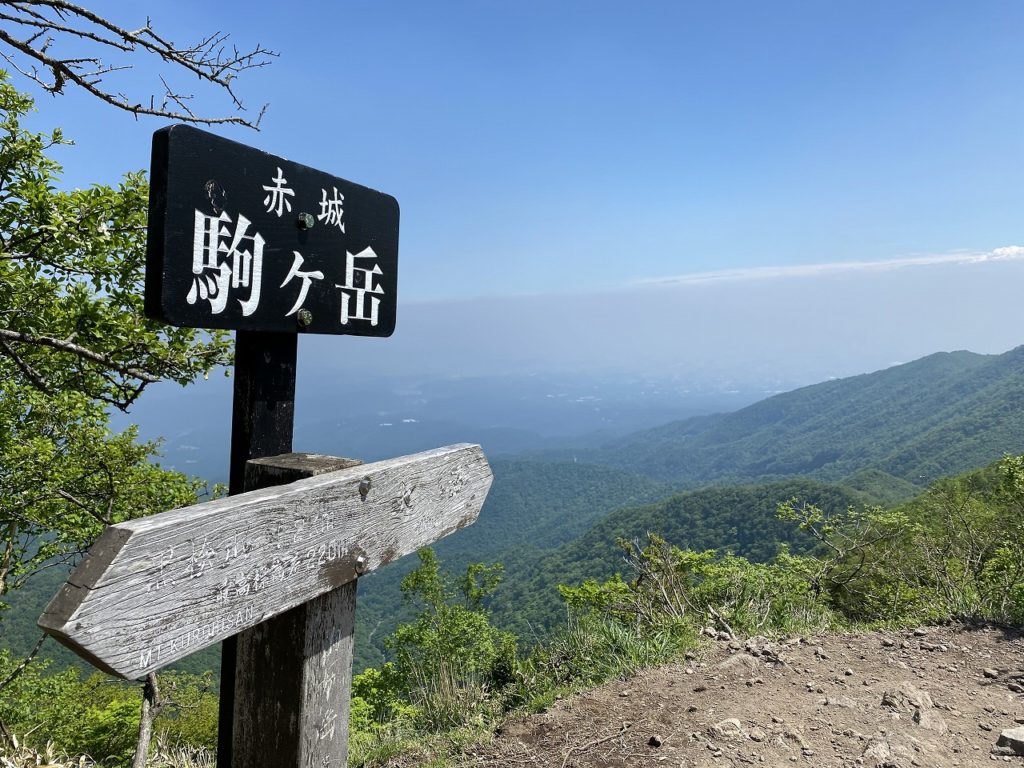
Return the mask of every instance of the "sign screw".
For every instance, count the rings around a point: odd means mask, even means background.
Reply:
[[[297,227],[301,230],[309,230],[314,226],[315,220],[312,214],[308,213],[299,213],[297,220]]]
[[[297,315],[297,322],[300,328],[307,328],[313,323],[313,316],[311,311],[307,309],[300,309]]]
[[[365,572],[367,568],[367,559],[361,555],[357,557],[355,564],[355,570],[357,574],[361,574]]]

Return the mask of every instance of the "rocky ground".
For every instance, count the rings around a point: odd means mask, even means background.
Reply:
[[[614,683],[560,702],[545,712],[505,726],[490,744],[462,755],[464,765],[610,768],[661,765],[688,768],[719,766],[866,766],[873,768],[980,766],[1004,761],[1024,766],[1024,713],[1024,634],[997,627],[925,627],[903,633],[884,632],[792,638],[778,643],[755,637],[743,644],[720,636],[703,652],[679,664],[647,671],[628,681]]]

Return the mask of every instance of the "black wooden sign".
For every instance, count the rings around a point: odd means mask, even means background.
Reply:
[[[145,299],[146,315],[176,326],[264,331],[391,336],[396,318],[399,206],[393,197],[183,124],[158,130],[153,137]]]

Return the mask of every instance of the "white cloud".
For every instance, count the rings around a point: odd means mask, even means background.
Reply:
[[[1019,259],[1024,257],[1024,246],[1018,246],[1014,245],[997,248],[990,252],[989,258],[1003,260]]]
[[[811,277],[835,274],[890,271],[912,267],[970,264],[1024,260],[1024,246],[1010,245],[983,252],[959,252],[914,256],[884,260],[824,263],[740,268],[694,273],[666,277],[637,280],[636,285],[674,285],[711,283],[791,277]]]

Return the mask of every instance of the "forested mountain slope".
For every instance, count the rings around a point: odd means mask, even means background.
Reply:
[[[999,355],[983,355],[967,352],[940,353],[877,372],[822,383],[775,396],[732,413],[685,420],[623,438],[585,456],[587,460],[616,465],[684,486],[806,475],[833,482],[870,469],[893,475],[904,488],[893,495],[905,495],[907,483],[921,488],[934,478],[981,466],[1005,454],[1024,451],[1024,346]]]
[[[862,504],[865,497],[847,488],[804,479],[794,479],[760,485],[717,487],[673,495],[654,504],[619,509],[599,519],[584,535],[542,556],[514,557],[506,562],[505,582],[498,587],[492,606],[498,624],[526,636],[564,621],[564,612],[556,585],[575,584],[588,579],[602,580],[623,569],[622,552],[616,541],[644,540],[649,532],[658,534],[676,546],[699,551],[710,549],[730,552],[761,563],[773,558],[783,544],[795,551],[804,551],[813,544],[791,524],[775,517],[778,504],[797,497],[833,514]]]

